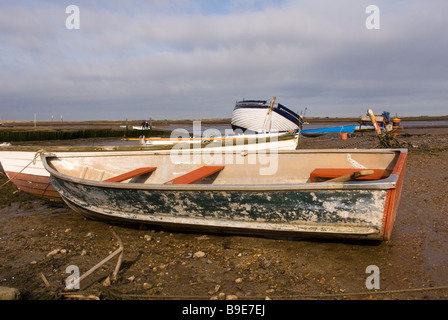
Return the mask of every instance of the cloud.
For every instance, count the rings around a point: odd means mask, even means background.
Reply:
[[[416,1],[377,1],[381,16],[381,30],[366,30],[365,25],[367,1],[339,1],[335,2],[313,1],[189,1],[183,0],[143,2],[142,1],[80,1],[81,30],[66,30],[65,25],[67,3],[48,1],[20,1],[5,5],[0,14],[0,35],[2,45],[0,49],[0,117],[27,120],[35,112],[49,119],[51,113],[63,113],[66,120],[145,118],[149,115],[162,119],[230,117],[235,101],[242,98],[269,98],[276,94],[278,101],[296,110],[302,110],[306,105],[309,116],[355,116],[364,113],[367,105],[380,108],[388,107],[391,112],[403,115],[440,114],[442,108],[446,108],[448,73],[448,42],[444,32],[443,12],[447,12],[447,4],[435,0],[423,3]]]

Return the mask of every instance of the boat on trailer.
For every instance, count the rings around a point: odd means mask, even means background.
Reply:
[[[128,153],[67,155],[47,153],[42,154],[42,161],[53,185],[68,205],[76,211],[86,216],[111,222],[146,223],[172,229],[272,236],[279,235],[291,237],[309,236],[381,240],[390,240],[400,198],[407,155],[407,149],[340,150],[321,149],[268,152],[227,152],[223,153],[203,152],[180,152],[176,154],[172,151]]]

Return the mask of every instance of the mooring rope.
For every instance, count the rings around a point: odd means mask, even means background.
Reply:
[[[110,288],[99,287],[99,289],[79,290],[72,292],[63,292],[59,290],[56,299],[67,298],[95,298],[96,300],[105,299],[105,300],[109,299],[130,300],[128,299],[155,300],[209,300],[211,296],[200,295],[198,296],[171,295],[143,294],[132,294],[122,293]],[[330,293],[306,294],[278,296],[261,295],[263,296],[244,296],[243,299],[248,300],[264,300],[267,296],[272,300],[287,300],[310,299],[315,299],[346,298],[360,296],[389,295],[395,294],[418,293],[441,290],[448,290],[448,286],[439,286],[435,287],[428,287],[401,289],[396,289],[367,292],[352,292]]]
[[[13,180],[28,167],[32,164],[35,164],[38,157],[45,150],[41,149],[38,151],[37,151],[30,163],[29,163],[17,173],[11,178],[8,177],[8,181],[7,181],[0,186],[0,188],[4,187],[5,186],[10,182]]]

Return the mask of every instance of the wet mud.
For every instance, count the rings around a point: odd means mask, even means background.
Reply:
[[[408,158],[401,200],[391,240],[386,242],[371,242],[307,239],[281,239],[258,237],[183,232],[132,226],[110,225],[106,223],[87,219],[71,210],[64,203],[50,203],[17,190],[11,183],[2,187],[0,194],[0,286],[13,287],[19,290],[23,299],[48,299],[62,296],[46,296],[46,283],[62,292],[70,275],[70,266],[77,267],[82,275],[117,249],[119,244],[111,229],[121,238],[124,248],[118,279],[111,279],[118,260],[117,255],[80,282],[80,290],[73,290],[78,294],[98,296],[102,298],[137,299],[324,299],[446,299],[448,295],[448,199],[447,195],[448,171],[448,128],[404,129],[398,137],[412,146]],[[301,139],[300,148],[342,148],[346,147],[371,148],[379,143],[372,134],[351,135],[346,141],[335,135]],[[0,185],[7,181],[5,175],[0,175]]]

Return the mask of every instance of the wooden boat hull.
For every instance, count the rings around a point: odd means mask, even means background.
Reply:
[[[383,218],[387,195],[385,191],[366,192],[361,190],[348,192],[334,191],[307,191],[271,192],[203,191],[156,191],[146,192],[142,190],[112,189],[105,190],[90,186],[76,186],[74,193],[74,186],[67,182],[52,178],[52,182],[70,207],[88,217],[102,220],[122,222],[146,223],[171,228],[184,228],[188,230],[203,230],[212,229],[216,231],[264,235],[272,235],[279,234],[293,236],[313,235],[320,237],[332,237],[374,239],[381,240],[381,236],[384,232]],[[118,206],[104,205],[105,203],[118,204]],[[95,199],[90,198],[89,194],[95,194]],[[349,208],[343,203],[351,203]],[[324,200],[316,202],[315,198]],[[194,198],[194,206],[190,203]],[[293,206],[297,210],[290,210]],[[229,203],[235,204],[229,207]]]
[[[51,200],[60,200],[60,195],[54,188],[51,183],[49,177],[49,173],[44,168],[38,155],[35,159],[36,152],[31,152],[24,151],[20,152],[8,151],[10,152],[0,151],[0,161],[4,171],[8,178],[21,190],[28,193]]]
[[[44,156],[44,165],[51,175],[50,179],[53,185],[70,207],[88,217],[110,221],[133,223],[146,223],[175,229],[216,231],[242,234],[283,235],[294,237],[305,236],[379,240],[389,240],[391,235],[399,202],[407,153],[402,150],[397,152],[390,175],[386,178],[375,181],[360,181],[345,183],[332,183],[254,184],[228,184],[220,185],[208,184],[178,185],[131,183],[109,183],[67,176],[54,169],[52,163],[57,163],[58,159],[50,156]],[[301,151],[278,153],[292,157]],[[356,153],[361,150],[346,150],[343,152]],[[393,152],[381,150],[376,152]]]
[[[42,146],[11,146],[0,149],[0,163],[6,175],[16,187],[20,190],[51,201],[61,201],[60,194],[55,190],[50,181],[48,172],[43,165],[38,152],[43,151]],[[45,150],[50,151],[74,155],[78,153],[92,152],[131,151],[154,149],[153,147],[131,146],[46,146]]]
[[[231,125],[233,130],[240,129],[244,131],[248,130],[256,132],[275,131],[279,132],[296,131],[300,130],[303,122],[303,118],[291,110],[280,104],[275,107],[271,108],[267,101],[255,100],[244,100],[236,103],[235,107],[232,113]]]
[[[325,128],[309,129],[302,130],[301,133],[304,136],[318,136],[330,133],[353,133],[355,130],[357,126],[355,125],[351,125],[349,126],[342,126]]]
[[[194,148],[198,145],[204,144],[209,149],[213,148],[238,151],[247,150],[265,150],[269,149],[286,150],[293,150],[297,149],[299,138],[299,134],[294,131],[289,132],[274,132],[254,134],[238,134],[220,137],[184,138],[143,138],[145,144],[155,146],[172,145],[176,145],[180,143],[189,144]]]

